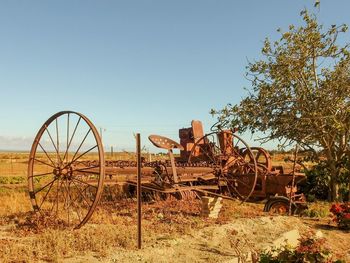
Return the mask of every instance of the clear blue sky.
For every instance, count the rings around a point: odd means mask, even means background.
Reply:
[[[314,1],[288,0],[253,1],[215,0],[137,1],[34,1],[2,0],[0,6],[0,149],[19,149],[28,150],[35,134],[44,121],[54,113],[63,110],[79,111],[89,117],[97,126],[105,129],[103,136],[105,147],[115,146],[117,150],[134,148],[133,132],[140,132],[143,137],[143,144],[149,147],[146,136],[156,133],[178,140],[178,128],[189,126],[191,119],[201,119],[207,131],[215,121],[208,112],[212,108],[220,109],[228,103],[238,103],[246,94],[244,87],[250,88],[244,77],[247,60],[258,59],[264,37],[277,38],[276,28],[286,29],[289,24],[301,23],[299,12],[305,7],[313,10]],[[350,23],[350,1],[321,0],[321,7],[318,13],[319,21],[327,26],[334,24]],[[350,42],[349,32],[342,41]]]

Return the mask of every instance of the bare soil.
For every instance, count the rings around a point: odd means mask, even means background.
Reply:
[[[326,244],[336,256],[350,263],[350,234],[335,227],[329,218],[315,219],[301,217],[273,216],[262,212],[262,204],[248,204],[240,205],[234,202],[225,202],[218,219],[211,219],[199,217],[199,202],[170,201],[143,205],[143,241],[141,250],[136,250],[136,225],[135,202],[130,202],[112,205],[103,205],[89,223],[81,229],[75,231],[51,227],[40,222],[31,219],[35,216],[29,212],[2,217],[0,229],[0,262],[7,262],[158,262],[235,262],[233,258],[240,257],[244,261],[248,254],[263,250],[272,245],[272,242],[278,238],[285,232],[296,229],[302,234],[313,234],[320,229],[326,239]]]

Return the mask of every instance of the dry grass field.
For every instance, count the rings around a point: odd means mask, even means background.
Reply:
[[[131,198],[116,198],[112,200],[106,197],[111,189],[106,188],[103,200],[89,222],[79,230],[66,229],[65,226],[53,224],[52,220],[33,213],[27,192],[26,183],[28,153],[0,153],[0,262],[230,262],[233,256],[239,256],[243,258],[246,252],[260,250],[267,246],[282,233],[292,229],[297,229],[302,233],[314,232],[321,230],[327,240],[327,244],[334,254],[350,262],[350,233],[338,230],[332,222],[328,214],[329,204],[325,203],[312,204],[306,214],[313,217],[297,217],[273,216],[262,212],[263,204],[248,203],[241,205],[237,202],[225,201],[218,219],[208,219],[200,216],[201,205],[199,200],[180,201],[176,200],[169,200],[143,204],[142,224],[143,246],[141,250],[136,250],[136,202]],[[275,156],[275,163],[283,162],[284,156]],[[114,158],[131,158],[125,155]]]

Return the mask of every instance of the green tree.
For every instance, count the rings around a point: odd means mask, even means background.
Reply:
[[[295,143],[312,152],[314,157],[325,156],[330,172],[330,200],[335,200],[338,196],[338,185],[341,168],[339,164],[344,157],[350,154],[350,64],[349,45],[338,46],[338,35],[347,31],[347,25],[333,26],[326,30],[317,21],[317,17],[304,9],[300,14],[303,20],[302,26],[297,27],[290,24],[288,31],[277,30],[281,35],[280,39],[273,42],[266,38],[262,50],[262,58],[256,61],[248,63],[247,70],[247,76],[253,86],[247,97],[235,106],[230,104],[221,110],[211,112],[218,114],[220,119],[229,120],[232,127],[239,127],[240,131],[250,130],[252,132],[261,131],[266,135],[259,139],[265,142],[271,140],[279,140],[282,146]]]

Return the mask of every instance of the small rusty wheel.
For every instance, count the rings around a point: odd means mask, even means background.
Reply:
[[[36,136],[31,149],[28,167],[28,181],[29,193],[32,205],[35,211],[51,218],[54,223],[59,223],[77,229],[86,223],[91,216],[102,194],[105,168],[103,146],[99,135],[95,127],[88,118],[79,113],[68,111],[63,111],[54,115],[46,121],[40,129]],[[95,159],[94,164],[92,166],[84,162],[84,158]]]
[[[271,197],[266,203],[264,209],[265,212],[268,212],[272,214],[287,215],[289,214],[289,200],[287,197],[283,196],[278,196],[274,197]],[[291,206],[292,210],[292,214],[294,214],[296,210],[297,206],[293,201]]]
[[[243,139],[236,135],[230,130],[213,132],[206,135],[196,141],[192,148],[188,162],[195,164],[197,163],[210,165],[213,169],[212,173],[216,174],[217,178],[217,182],[221,194],[225,194],[229,196],[238,198],[243,202],[249,199],[254,190],[256,184],[258,172],[256,161],[252,152],[247,144]],[[244,149],[246,149],[246,154],[250,156],[252,161],[247,161],[242,155],[240,149]]]
[[[284,215],[288,214],[289,209],[289,205],[287,203],[283,202],[277,202],[273,203],[270,207],[270,208],[269,212],[273,214],[277,214]]]
[[[267,151],[264,148],[260,147],[251,147],[250,149],[256,161],[258,168],[262,168],[263,171],[271,171],[272,167],[272,164],[271,157]],[[251,157],[251,155],[249,155],[247,149],[242,149],[242,156],[249,162],[253,163],[253,161]]]

